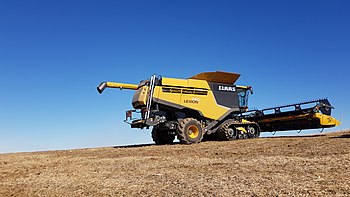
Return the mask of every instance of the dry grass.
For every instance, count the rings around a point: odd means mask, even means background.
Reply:
[[[301,196],[350,196],[350,130],[331,134],[300,137],[263,138],[225,142],[207,142],[191,145],[181,145],[126,147],[106,148],[28,153],[0,154],[0,196]]]

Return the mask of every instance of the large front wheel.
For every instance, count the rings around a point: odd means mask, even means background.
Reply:
[[[181,143],[185,144],[198,143],[202,140],[204,134],[200,122],[195,119],[191,118],[185,118],[187,119],[182,119],[179,123],[179,125],[177,131],[178,135],[177,136],[180,142]]]

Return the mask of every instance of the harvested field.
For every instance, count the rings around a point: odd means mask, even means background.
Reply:
[[[149,145],[129,147],[117,147],[26,153],[0,154],[0,196],[301,196],[350,196],[350,130],[323,135],[316,135],[300,137],[288,137],[264,138],[223,142],[206,142],[190,145],[182,145],[178,144],[162,146]]]

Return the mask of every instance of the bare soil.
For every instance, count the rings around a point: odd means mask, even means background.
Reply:
[[[206,142],[190,145],[182,145],[178,144],[161,146],[149,145],[56,151],[24,153],[0,154],[0,196],[350,196],[350,130],[323,135],[317,135],[298,137],[287,137],[263,138],[222,142]]]

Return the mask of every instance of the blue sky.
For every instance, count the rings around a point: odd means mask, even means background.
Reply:
[[[28,151],[108,146],[152,142],[149,130],[136,130],[123,123],[124,111],[131,108],[132,91],[108,90],[101,95],[97,94],[96,87],[101,81],[115,81],[131,83],[137,83],[155,73],[163,76],[185,78],[201,72],[218,70],[241,73],[238,84],[254,86],[254,93],[249,100],[251,108],[262,108],[320,98],[327,97],[335,107],[333,114],[335,118],[342,119],[342,125],[334,130],[350,128],[349,86],[350,42],[350,1],[344,1],[167,1],[13,1],[0,2],[0,82],[2,86],[0,93],[0,152]],[[305,131],[310,134],[318,131]],[[290,135],[296,132],[282,133]]]

